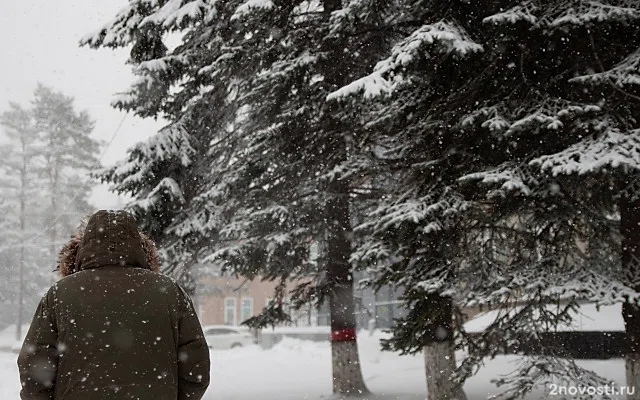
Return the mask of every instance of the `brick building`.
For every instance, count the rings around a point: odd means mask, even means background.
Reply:
[[[211,277],[201,280],[196,294],[193,299],[202,325],[238,325],[247,319],[260,313],[273,297],[277,282],[268,282],[257,279],[252,281],[230,277]],[[317,310],[310,308],[296,311],[285,310],[291,313],[293,326],[317,326],[318,314]],[[285,304],[285,309],[289,306]]]
[[[224,276],[222,277],[209,277],[199,282],[199,287],[195,296],[194,300],[200,320],[203,325],[238,325],[243,321],[255,315],[259,314],[273,295],[276,282],[251,281]]]
[[[237,325],[252,316],[259,314],[273,296],[277,282],[263,282],[258,279],[251,281],[229,277],[211,276],[200,280],[194,301],[198,310],[202,325]],[[405,315],[406,310],[399,298],[401,292],[389,286],[375,292],[370,289],[354,289],[354,295],[358,328],[366,328],[370,320],[374,319],[378,328],[388,328],[392,326],[395,318]],[[292,312],[292,324],[296,326],[321,326],[330,325],[330,320],[328,304],[323,304],[317,309],[309,308]],[[323,247],[317,242],[311,242],[310,247],[310,255],[312,260],[318,260]],[[366,277],[365,272],[356,272],[355,277],[356,282]]]

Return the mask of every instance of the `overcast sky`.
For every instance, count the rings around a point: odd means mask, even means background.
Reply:
[[[4,111],[11,100],[27,105],[38,82],[42,83],[75,98],[76,109],[86,109],[95,121],[94,137],[106,141],[110,140],[124,116],[122,127],[112,144],[105,152],[102,161],[106,166],[124,157],[128,148],[154,133],[162,126],[161,122],[141,119],[112,109],[110,103],[115,93],[127,89],[133,78],[130,67],[125,65],[128,49],[111,50],[107,49],[94,50],[77,46],[81,37],[98,29],[113,18],[119,10],[127,5],[127,0],[0,0],[2,11],[0,15],[0,35],[2,46],[0,61],[0,111]],[[109,194],[105,188],[98,188],[92,196],[92,201],[98,208],[109,208],[117,206],[117,197]]]

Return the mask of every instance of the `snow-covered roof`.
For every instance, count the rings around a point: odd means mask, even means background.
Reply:
[[[562,324],[557,326],[557,331],[624,331],[624,322],[622,316],[622,309],[621,304],[617,304],[608,306],[601,306],[598,310],[594,304],[582,304],[579,308],[577,313],[573,313],[573,323],[569,325]],[[498,315],[504,315],[507,311],[504,309],[497,309],[479,314],[464,325],[466,332],[481,332],[493,323],[495,319]],[[514,307],[509,312],[515,312],[521,307]],[[547,307],[557,307],[552,304]]]

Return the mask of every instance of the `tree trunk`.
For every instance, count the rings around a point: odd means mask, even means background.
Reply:
[[[51,200],[51,204],[52,222],[50,228],[50,251],[52,259],[55,263],[56,255],[56,250],[57,226],[58,213],[57,202],[57,187],[58,173],[57,168],[54,164],[53,172],[52,170],[50,178]]]
[[[628,354],[625,359],[627,390],[634,392],[631,394],[627,394],[627,400],[636,400],[640,398],[638,392],[639,391],[638,386],[636,386],[639,381],[637,376],[640,376],[640,360],[638,357],[638,353],[634,353],[632,354]]]
[[[54,163],[50,177],[51,201],[51,206],[52,220],[50,228],[50,246],[51,262],[57,265],[57,247],[56,243],[57,237],[57,224],[59,216],[58,211],[57,191],[58,187],[59,175],[58,164],[54,162]],[[51,283],[54,284],[57,279],[56,274],[51,274]]]
[[[454,383],[450,380],[452,374],[456,369],[456,362],[453,344],[448,341],[443,342],[434,342],[424,347],[424,356],[427,386],[427,400],[466,400],[467,398],[461,386]]]
[[[353,273],[350,262],[353,234],[351,223],[350,198],[350,187],[347,181],[337,178],[329,184],[327,196],[329,197],[325,208],[327,251],[327,279],[330,284],[329,305],[331,324],[333,394],[360,396],[369,393],[362,375],[356,336],[356,324]],[[327,150],[333,157],[335,165],[339,165],[348,159],[348,136],[351,132],[336,115],[339,107],[336,103],[327,103],[325,111],[326,119],[324,127],[329,134],[327,140]],[[346,84],[348,78],[344,70],[344,46],[327,40],[323,45],[323,50],[329,52],[331,61],[323,66],[326,83],[334,90]],[[325,20],[329,21],[331,14],[342,7],[342,0],[322,0]]]
[[[331,284],[332,291],[329,297],[331,324],[333,379],[333,392],[337,394],[354,395],[362,395],[368,393],[361,371],[356,338],[356,326],[353,279],[352,269],[349,260],[351,252],[351,240],[352,232],[349,207],[348,187],[341,180],[332,184],[332,197],[327,204],[327,220],[328,224],[327,233],[327,278]]]
[[[24,264],[25,252],[24,243],[21,243],[20,251],[19,268],[19,277],[18,300],[18,305],[16,325],[16,341],[20,341],[22,338],[22,317],[23,313],[24,279]]]
[[[333,393],[351,396],[362,396],[369,393],[362,376],[357,344],[354,339],[353,341],[336,341],[332,342],[332,356],[333,378]]]
[[[20,173],[20,213],[19,217],[20,225],[20,247],[19,270],[18,304],[16,324],[16,340],[19,341],[22,339],[22,324],[24,296],[24,280],[25,258],[25,251],[24,242],[26,239],[25,229],[26,231],[26,198],[27,176],[27,159],[26,150],[27,152],[25,138],[22,138],[22,156],[23,158]]]
[[[636,291],[640,291],[640,199],[635,200],[624,198],[620,202],[620,229],[622,237],[622,265],[627,283]],[[635,303],[625,302],[622,308],[623,318],[625,322],[625,328],[628,345],[626,357],[626,386],[630,388],[640,388],[640,306]],[[636,390],[633,395],[628,395],[628,400],[640,400],[640,390]]]
[[[430,321],[427,325],[428,339],[424,347],[424,356],[427,386],[428,400],[467,400],[466,396],[461,385],[454,382],[452,375],[457,367],[456,363],[452,324],[453,320],[453,309],[451,297],[444,297],[437,294],[432,294],[427,296],[426,306],[429,308],[428,313]]]

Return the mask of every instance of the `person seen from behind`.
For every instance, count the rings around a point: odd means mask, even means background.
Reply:
[[[191,300],[182,288],[171,279],[159,273],[159,262],[155,244],[138,230],[135,219],[128,212],[103,210],[92,215],[84,228],[60,251],[59,270],[63,278],[51,287],[39,304],[18,358],[18,364],[22,388],[20,395],[22,400],[200,400],[209,386],[209,350]]]

